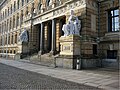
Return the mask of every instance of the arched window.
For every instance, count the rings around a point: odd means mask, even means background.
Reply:
[[[8,17],[9,15],[9,6],[8,8]]]
[[[16,1],[14,1],[14,12],[16,9]]]
[[[22,6],[24,5],[24,0],[21,0]]]
[[[41,10],[41,6],[42,6],[41,0],[39,0],[38,7],[37,6],[38,10]]]
[[[11,15],[12,13],[12,3],[11,5]]]
[[[46,6],[49,6],[50,2],[50,0],[46,0]]]

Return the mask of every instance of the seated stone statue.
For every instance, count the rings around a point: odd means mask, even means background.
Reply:
[[[72,10],[70,10],[70,16],[68,20],[68,23],[63,25],[63,28],[62,29],[64,33],[64,36],[73,35],[73,34],[80,35],[79,32],[81,28],[81,22],[78,18],[78,17],[74,15],[74,11]]]
[[[28,33],[26,29],[20,34],[19,38],[20,40],[20,42],[28,42]]]

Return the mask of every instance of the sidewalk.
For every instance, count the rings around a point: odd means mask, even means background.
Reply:
[[[0,63],[1,63],[15,67],[26,70],[42,74],[57,78],[65,80],[74,82],[82,84],[96,87],[105,89],[106,90],[119,90],[119,74],[118,70],[114,70],[102,68],[90,70],[76,70],[56,68],[44,66],[33,64],[13,60],[8,60],[0,59]]]

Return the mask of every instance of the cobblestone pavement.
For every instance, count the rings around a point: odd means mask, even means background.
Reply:
[[[99,89],[94,87],[82,85],[83,84],[79,84],[67,81],[54,78],[51,77],[46,75],[36,73],[24,70],[9,66],[2,64],[0,64],[0,90],[13,89],[25,89],[30,90],[28,89],[34,90],[32,89],[37,90],[35,89],[39,90],[37,89],[42,90],[49,90],[47,89],[52,90],[101,90]]]

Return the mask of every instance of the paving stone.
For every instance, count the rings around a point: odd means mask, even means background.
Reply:
[[[106,70],[106,67],[104,70],[103,68],[90,70],[74,70],[57,68],[49,67],[38,65],[28,63],[20,62],[12,60],[13,61],[7,60],[0,60],[0,62],[5,64],[8,65],[16,67],[22,69],[30,71],[39,73],[40,74],[48,75],[52,77],[62,79],[66,81],[70,81],[81,84],[85,84],[86,83],[90,85],[91,86],[97,86],[101,88],[104,88],[105,90],[107,89],[109,90],[111,87],[112,89],[113,90],[117,88],[119,87],[116,84],[116,82],[109,82],[112,81],[110,80],[115,81],[113,80],[118,81],[118,75],[119,77],[118,71],[114,70]],[[103,84],[104,83],[106,84]]]
[[[37,73],[24,70],[9,66],[2,64],[0,64],[0,90],[2,90],[7,89],[5,90],[11,89],[15,89],[19,90],[17,89],[26,90],[24,89],[31,90],[29,89],[34,90],[32,89],[39,90],[100,90],[100,89],[90,86],[80,84],[67,81],[54,78],[46,75],[40,74]]]

